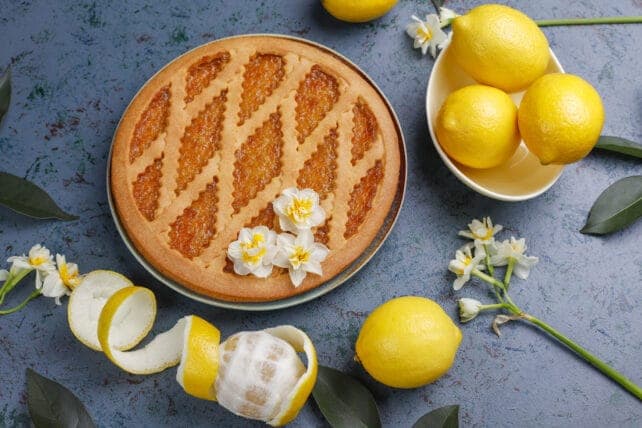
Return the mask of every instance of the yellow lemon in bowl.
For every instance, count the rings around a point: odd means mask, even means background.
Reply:
[[[355,23],[367,22],[378,18],[389,12],[396,4],[398,0],[320,0],[326,11],[336,18],[343,21]]]
[[[376,308],[367,318],[362,327],[356,343],[356,358],[370,375],[378,381],[388,386],[399,388],[415,388],[433,382],[447,372],[452,365],[462,337],[461,331],[437,303],[429,299],[415,296],[406,296],[393,299]]]
[[[495,167],[507,161],[514,153],[520,142],[520,137],[517,122],[517,108],[509,96],[501,90],[486,85],[470,85],[452,92],[446,99],[437,115],[435,131],[439,143],[446,153],[454,160],[469,167],[482,169]]]
[[[546,71],[550,57],[548,42],[545,36],[536,23],[526,15],[515,9],[503,5],[490,4],[475,7],[466,14],[454,19],[452,23],[452,40],[450,48],[458,65],[476,81],[510,92],[523,90]]]
[[[559,73],[552,73],[543,76],[534,82],[525,93],[519,107],[518,122],[522,137],[528,149],[538,157],[542,164],[567,164],[580,160],[590,152],[599,138],[603,126],[605,113],[599,93],[585,80],[575,75]]]

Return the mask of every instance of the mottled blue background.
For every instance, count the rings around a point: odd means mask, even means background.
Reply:
[[[101,268],[117,270],[155,291],[159,299],[159,316],[154,332],[164,331],[184,315],[194,313],[214,322],[226,336],[241,329],[259,329],[288,322],[305,329],[316,343],[321,363],[348,371],[368,384],[375,394],[385,426],[409,426],[428,409],[459,402],[464,426],[642,426],[642,405],[631,396],[543,334],[522,324],[507,325],[500,340],[489,330],[490,314],[462,327],[464,338],[452,371],[433,385],[411,391],[393,390],[374,383],[351,359],[359,326],[372,308],[397,295],[416,294],[434,298],[455,318],[458,295],[489,299],[481,284],[468,286],[456,296],[446,265],[460,243],[455,234],[473,217],[490,215],[513,234],[528,238],[530,252],[542,259],[527,282],[514,281],[514,298],[525,307],[584,344],[637,382],[642,384],[642,288],[641,222],[603,239],[578,234],[593,201],[606,186],[625,176],[642,173],[641,161],[605,153],[594,153],[581,162],[568,166],[558,183],[542,197],[518,204],[493,201],[466,189],[443,165],[428,139],[423,96],[433,60],[413,50],[403,29],[411,14],[432,12],[428,1],[401,1],[392,12],[377,22],[350,26],[328,17],[316,0],[262,1],[127,2],[23,1],[0,0],[0,67],[12,64],[14,88],[12,106],[0,130],[0,168],[37,182],[55,196],[63,208],[80,216],[77,222],[34,221],[0,208],[0,257],[26,252],[33,243],[41,242],[79,263],[83,272]],[[108,209],[105,187],[106,156],[115,126],[132,96],[158,68],[190,48],[220,37],[255,32],[275,32],[300,36],[328,45],[352,59],[378,83],[398,113],[406,139],[409,163],[407,198],[395,228],[378,255],[353,279],[327,296],[295,308],[269,313],[245,313],[218,309],[191,301],[158,283],[137,264],[119,238]],[[214,404],[186,396],[174,380],[174,368],[155,376],[127,376],[100,354],[77,343],[67,327],[65,306],[56,307],[51,299],[40,298],[17,314],[0,318],[0,427],[27,424],[24,369],[30,367],[69,386],[82,399],[100,426],[244,426],[251,425]],[[581,75],[597,87],[608,111],[604,133],[642,141],[642,25],[545,28],[544,32],[567,71]],[[535,18],[625,15],[642,15],[641,0],[525,1],[507,1]],[[319,410],[310,402],[293,426],[324,426]],[[9,302],[18,303],[33,287],[26,281]],[[449,1],[447,5],[461,13],[477,2]]]

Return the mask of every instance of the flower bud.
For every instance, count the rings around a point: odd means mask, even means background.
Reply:
[[[467,298],[463,298],[458,300],[459,309],[460,321],[464,323],[469,321],[475,318],[478,314],[482,306],[481,302],[475,299]]]

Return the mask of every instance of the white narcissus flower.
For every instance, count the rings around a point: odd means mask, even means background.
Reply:
[[[67,263],[65,255],[56,254],[56,259],[57,269],[48,273],[44,279],[41,291],[44,296],[55,298],[56,305],[60,305],[60,298],[65,295],[70,295],[72,290],[82,282],[82,278],[79,274],[77,263]]]
[[[444,7],[440,7],[439,9],[439,13],[440,27],[443,28],[451,24],[452,20],[453,20],[460,15],[455,12],[452,10]]]
[[[306,189],[300,190],[293,187],[284,190],[280,196],[272,203],[274,211],[278,216],[280,226],[283,231],[292,232],[297,234],[304,230],[308,230],[323,223],[326,217],[325,211],[319,204],[319,196],[313,189]]]
[[[472,251],[473,245],[467,244],[455,252],[455,259],[451,260],[448,267],[449,270],[457,275],[457,277],[453,283],[453,289],[457,291],[461,289],[465,283],[469,281],[472,273],[475,269],[482,270],[485,268],[481,264],[484,259],[486,254],[482,246],[474,246],[475,250],[475,254],[473,256]]]
[[[4,269],[0,269],[0,281],[4,281],[3,282],[7,280],[9,276],[9,271],[8,271]]]
[[[30,250],[28,256],[13,256],[8,258],[7,261],[12,264],[11,271],[12,274],[16,274],[20,271],[29,270],[27,271],[36,270],[36,281],[35,285],[37,289],[41,289],[42,287],[44,277],[50,272],[55,270],[55,265],[53,259],[53,257],[48,249],[40,244],[35,244]]]
[[[493,225],[492,221],[490,217],[485,217],[480,221],[475,219],[470,223],[468,225],[469,230],[459,231],[458,235],[466,238],[473,239],[476,245],[484,244],[486,245],[494,243],[494,236],[504,228],[500,225]]]
[[[528,256],[525,254],[527,247],[524,238],[518,239],[511,237],[510,242],[508,239],[496,244],[495,254],[491,256],[491,263],[495,266],[503,266],[508,264],[512,258],[514,261],[513,273],[522,279],[527,279],[531,268],[540,260],[534,256]]]
[[[437,48],[442,49],[448,41],[448,37],[441,27],[440,20],[436,14],[427,14],[424,22],[415,15],[411,15],[414,22],[409,23],[406,28],[406,32],[410,37],[414,39],[414,48],[420,48],[424,56],[430,48],[430,54],[434,59],[436,56]]]
[[[242,228],[238,236],[238,240],[234,241],[228,246],[227,255],[233,261],[235,274],[243,275],[252,274],[261,278],[266,278],[272,273],[273,265],[272,261],[276,252],[276,233],[265,226],[258,226],[253,228]]]
[[[329,250],[325,245],[314,242],[314,236],[310,230],[303,230],[296,237],[288,233],[283,233],[279,235],[277,239],[278,245],[278,250],[274,260],[275,265],[289,270],[289,276],[294,286],[297,287],[302,283],[308,272],[322,276],[322,271],[321,262],[327,257]]]
[[[478,315],[480,311],[482,306],[483,306],[481,302],[475,299],[469,298],[462,298],[458,300],[460,320],[463,323],[467,322],[473,319]]]

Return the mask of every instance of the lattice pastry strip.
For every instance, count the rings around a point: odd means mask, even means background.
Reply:
[[[273,300],[308,290],[340,272],[366,248],[382,224],[396,192],[401,159],[400,136],[390,109],[374,87],[353,67],[332,54],[304,42],[269,36],[232,38],[202,46],[169,64],[143,88],[126,112],[114,138],[111,184],[118,215],[133,244],[152,265],[165,275],[200,293],[228,300]],[[269,204],[285,187],[315,188],[328,215],[326,223],[315,230],[316,237],[333,250],[324,264],[324,276],[307,278],[299,289],[292,288],[286,276],[276,273],[266,280],[235,275],[226,264],[225,250],[241,228],[263,221],[278,229],[278,224]]]

